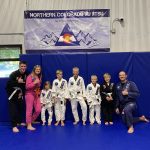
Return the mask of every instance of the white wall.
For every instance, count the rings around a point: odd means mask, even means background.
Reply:
[[[126,51],[150,51],[150,17],[149,13],[150,5],[150,0],[26,0],[0,0],[0,44],[23,44],[24,42],[23,31],[24,33],[23,18],[23,14],[25,9],[33,10],[42,9],[46,10],[61,9],[86,9],[107,8],[111,9],[111,20],[117,17],[123,17],[125,20],[125,26],[121,27],[119,23],[116,23],[115,26],[117,30],[116,34],[111,35],[111,51],[115,52]],[[16,35],[2,35],[6,33],[16,33]]]

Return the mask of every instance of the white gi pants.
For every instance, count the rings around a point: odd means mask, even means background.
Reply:
[[[42,122],[46,123],[44,122],[46,122],[46,118],[45,113],[47,109],[49,115],[48,122],[49,123],[53,122],[52,121],[53,111],[52,106],[49,102],[48,104],[45,104],[45,106],[42,106],[41,113],[41,118]]]
[[[82,121],[86,121],[87,119],[87,107],[86,103],[84,99],[78,99],[80,100],[76,99],[71,99],[71,106],[73,115],[74,117],[74,119],[77,123],[79,121],[78,110],[77,112],[78,103],[78,101],[81,107],[82,113]]]
[[[64,100],[60,100],[60,99],[56,101],[54,106],[55,110],[55,115],[56,121],[64,121],[65,119],[66,105]]]
[[[94,123],[96,119],[97,124],[98,123],[102,122],[100,121],[101,119],[100,110],[101,112],[101,106],[99,105],[92,105],[89,109],[89,119],[91,123]],[[96,113],[94,118],[94,114],[96,111]]]

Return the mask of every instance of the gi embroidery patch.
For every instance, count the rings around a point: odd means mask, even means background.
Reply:
[[[106,85],[103,85],[104,90],[106,87]]]
[[[90,90],[92,90],[92,87],[87,88]]]
[[[77,86],[81,85],[80,84],[80,78],[77,83]]]
[[[120,86],[118,84],[117,89],[120,89]]]
[[[69,83],[72,85],[74,85],[74,82]]]
[[[112,91],[114,83],[111,83],[110,88]]]
[[[58,86],[58,82],[55,82],[55,86]]]
[[[42,93],[43,98],[45,95],[45,93]]]
[[[62,81],[60,88],[63,89],[65,82],[66,81]]]
[[[47,99],[49,99],[51,95],[51,91],[49,91],[47,97]]]

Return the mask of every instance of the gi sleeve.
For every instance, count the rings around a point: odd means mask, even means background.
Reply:
[[[56,97],[56,91],[55,80],[54,80],[52,84],[52,97]]]
[[[43,105],[44,99],[44,93],[42,89],[40,96],[40,101]]]
[[[82,80],[81,84],[83,97],[86,97],[85,86],[83,77]]]
[[[19,84],[17,78],[16,80],[17,76],[15,72],[14,72],[10,74],[9,79],[7,86],[8,88],[11,87],[17,87],[18,85]]]
[[[65,98],[68,99],[69,97],[68,88],[67,81],[65,81],[65,86],[64,84],[65,88]]]
[[[106,99],[106,95],[103,93],[104,91],[103,85],[101,85],[100,88],[100,93],[102,101],[104,101]]]
[[[115,104],[115,108],[119,108],[120,103],[119,98],[119,93],[117,89],[117,86],[113,87],[115,88],[115,102],[114,100]]]
[[[140,93],[135,83],[133,82],[130,83],[130,88],[128,92],[128,98],[135,99],[140,95]]]
[[[115,102],[116,96],[116,90],[115,85],[113,85],[112,90],[112,97]]]
[[[32,78],[30,74],[27,78],[26,83],[26,88],[27,90],[31,90],[35,88],[37,86],[34,84],[34,80],[33,82]]]
[[[90,101],[91,103],[90,95],[89,84],[86,89],[86,96],[88,104]]]

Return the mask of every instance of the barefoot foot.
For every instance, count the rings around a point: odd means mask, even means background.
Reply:
[[[83,125],[85,126],[86,125],[86,121],[83,121]]]
[[[132,125],[130,128],[129,126],[128,133],[131,134],[134,132],[134,129]]]
[[[18,133],[19,131],[20,130],[16,127],[13,127],[12,130],[14,133]]]
[[[144,115],[138,118],[140,119],[140,120],[145,122],[149,122],[149,121]]]
[[[59,125],[59,121],[58,120],[55,124],[55,126],[58,126]]]
[[[110,123],[106,122],[105,121],[105,125],[108,125]]]
[[[77,125],[78,123],[78,121],[76,121],[72,123],[74,124],[72,125]]]
[[[65,126],[65,125],[64,121],[61,121],[61,126]]]

